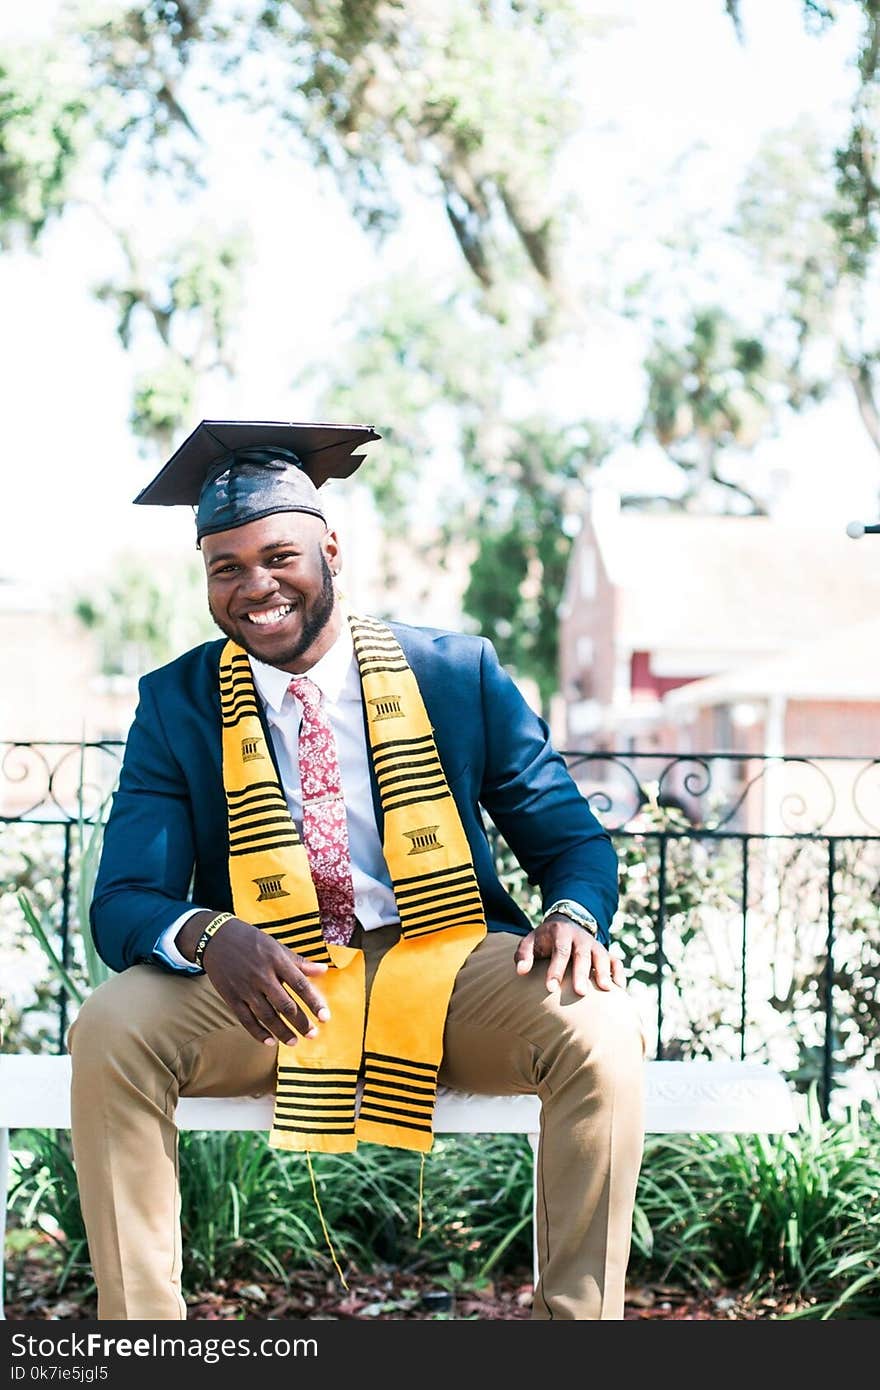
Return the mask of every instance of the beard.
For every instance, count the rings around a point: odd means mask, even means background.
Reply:
[[[322,584],[320,594],[309,604],[302,607],[302,626],[298,638],[276,655],[271,664],[283,669],[302,657],[323,632],[332,616],[336,601],[332,574],[323,551],[318,547],[318,555]],[[248,640],[246,618],[237,627],[215,612],[209,597],[208,608],[213,621],[222,632],[257,660],[265,662],[266,657],[253,647]]]

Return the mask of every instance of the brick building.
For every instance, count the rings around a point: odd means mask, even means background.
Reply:
[[[855,628],[880,617],[880,556],[876,547],[851,541],[843,531],[792,526],[764,517],[701,516],[622,511],[614,494],[600,488],[593,492],[572,552],[560,623],[561,736],[568,747],[690,751],[736,751],[748,741],[782,751],[840,754],[857,743],[862,753],[880,743],[880,666],[869,626],[858,636]],[[813,684],[806,678],[811,666],[823,666],[825,679]],[[759,693],[762,675],[773,691]],[[782,718],[778,699],[788,700]]]

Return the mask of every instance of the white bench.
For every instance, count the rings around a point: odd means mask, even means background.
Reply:
[[[780,1133],[798,1128],[794,1094],[781,1075],[766,1065],[741,1062],[651,1061],[645,1063],[646,1098],[645,1121],[647,1133]],[[20,1128],[67,1129],[70,1125],[70,1058],[66,1056],[0,1055],[0,1233],[5,1234],[9,1167],[9,1131]],[[479,1096],[440,1088],[435,1114],[435,1133],[526,1133],[534,1152],[538,1141],[540,1103],[535,1096]],[[176,1117],[181,1130],[270,1130],[273,1101],[269,1096],[258,1098],[181,1098]],[[4,1317],[3,1266],[0,1262],[0,1317]]]

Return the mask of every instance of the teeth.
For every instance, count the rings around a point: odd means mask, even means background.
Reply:
[[[267,625],[281,620],[291,611],[292,605],[288,604],[273,609],[260,612],[252,612],[247,615],[250,621],[259,625]]]

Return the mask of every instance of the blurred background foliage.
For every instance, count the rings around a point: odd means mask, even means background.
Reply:
[[[191,424],[202,379],[235,374],[240,347],[241,287],[251,248],[246,227],[207,225],[181,236],[169,225],[164,246],[143,235],[136,210],[158,185],[176,190],[181,207],[197,199],[214,114],[232,106],[253,120],[254,155],[271,152],[280,173],[305,160],[335,177],[352,214],[378,245],[401,222],[403,201],[415,194],[448,228],[459,255],[460,279],[453,288],[426,275],[388,282],[352,308],[352,332],[332,361],[315,363],[325,414],[383,421],[383,456],[357,483],[373,490],[387,534],[401,537],[428,494],[436,508],[437,555],[451,533],[470,548],[472,568],[464,607],[474,626],[497,640],[503,659],[547,695],[556,684],[555,617],[561,579],[584,483],[616,443],[653,438],[682,476],[677,491],[663,483],[624,500],[629,505],[762,514],[773,502],[773,483],[753,457],[786,412],[805,410],[845,382],[872,444],[880,451],[877,316],[871,302],[877,271],[880,8],[875,0],[802,1],[803,24],[816,42],[841,23],[855,35],[851,108],[843,136],[831,141],[819,117],[770,134],[740,186],[734,217],[722,228],[682,224],[662,234],[663,275],[640,273],[622,256],[627,228],[601,268],[585,263],[580,233],[588,209],[589,167],[576,194],[556,173],[585,120],[579,58],[621,22],[613,6],[590,8],[568,0],[394,4],[384,0],[162,0],[136,7],[115,0],[73,0],[50,39],[10,46],[0,66],[0,236],[5,246],[40,246],[51,226],[71,209],[87,207],[115,242],[117,268],[93,289],[110,311],[122,347],[147,353],[132,390],[131,428],[158,460]],[[644,335],[644,408],[635,426],[582,419],[575,396],[568,421],[542,410],[540,382],[565,357],[576,360],[598,321],[637,321]],[[760,287],[760,314],[743,310],[737,288],[714,283],[703,265],[713,238],[737,249]],[[737,0],[720,1],[733,45],[749,43],[748,16]],[[601,150],[602,130],[587,127],[593,150]],[[670,289],[688,286],[670,314]]]

